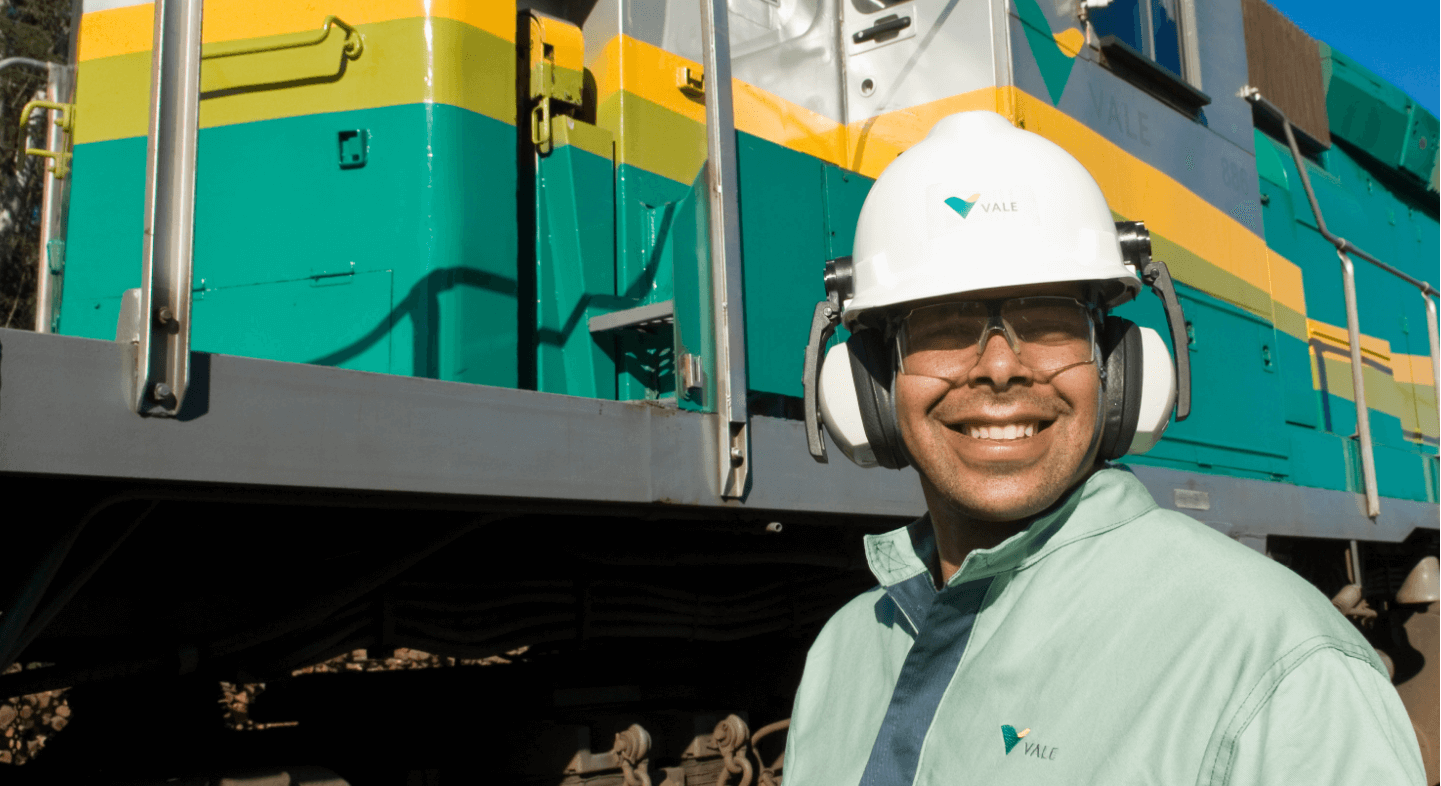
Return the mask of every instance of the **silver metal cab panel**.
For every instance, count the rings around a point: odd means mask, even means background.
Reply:
[[[993,21],[992,2],[973,0],[914,0],[886,5],[878,0],[842,0],[843,37],[840,43],[845,57],[846,122],[857,123],[895,110],[902,110],[996,85],[998,76],[992,34]],[[910,20],[909,26],[894,37],[857,43],[853,38],[891,15]]]
[[[837,0],[728,0],[732,76],[832,120],[843,121],[841,90],[841,66],[835,54],[839,22]],[[699,63],[703,61],[699,2],[668,2],[664,0],[598,0],[582,25],[586,48],[585,61],[589,67],[599,59],[605,46],[621,34]]]

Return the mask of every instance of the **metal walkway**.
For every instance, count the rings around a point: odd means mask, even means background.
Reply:
[[[428,503],[449,507],[550,509],[661,508],[673,516],[914,517],[925,509],[914,471],[864,470],[839,459],[823,465],[811,460],[801,422],[752,416],[750,489],[742,499],[722,499],[717,483],[714,417],[652,404],[617,402],[196,352],[191,355],[192,389],[179,418],[140,417],[129,407],[133,349],[121,343],[0,329],[0,474],[109,479],[205,494],[248,488],[282,493],[347,492],[427,498]],[[1365,495],[1140,466],[1133,468],[1162,506],[1181,510],[1238,539],[1258,545],[1266,534],[1288,534],[1396,542],[1417,528],[1437,528],[1438,505],[1389,498],[1378,521],[1367,518]]]

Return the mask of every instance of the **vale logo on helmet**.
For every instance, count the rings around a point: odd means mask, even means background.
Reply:
[[[982,193],[976,193],[964,198],[953,196],[943,201],[965,220],[978,206],[983,214],[999,214],[1019,212],[1019,201],[1008,197],[982,199]]]

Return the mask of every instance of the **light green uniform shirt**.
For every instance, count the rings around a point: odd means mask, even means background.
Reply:
[[[929,519],[865,540],[869,564],[881,585],[852,600],[827,623],[809,653],[795,705],[785,759],[784,786],[943,786],[1021,784],[1258,784],[1422,785],[1424,773],[1414,729],[1375,652],[1315,588],[1284,567],[1179,513],[1161,509],[1128,470],[1110,468],[1099,471],[1053,512],[993,549],[972,552],[940,592],[927,571],[935,552]]]

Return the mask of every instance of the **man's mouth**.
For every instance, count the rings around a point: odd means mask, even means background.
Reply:
[[[1051,425],[1055,421],[1045,420],[1031,420],[1000,424],[960,423],[958,429],[963,435],[971,438],[998,441],[1008,441],[1029,438]]]

